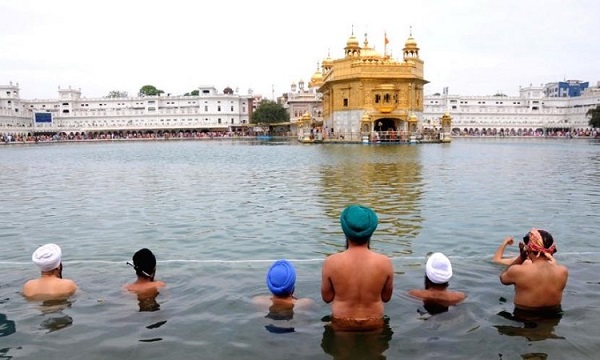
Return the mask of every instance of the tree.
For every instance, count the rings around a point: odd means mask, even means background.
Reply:
[[[138,95],[141,96],[156,96],[161,94],[165,92],[162,90],[157,89],[155,86],[151,85],[145,85],[140,88]]]
[[[273,101],[269,100],[262,100],[257,109],[253,112],[252,119],[252,124],[264,125],[268,126],[271,124],[287,122],[289,121],[289,114],[282,105]]]
[[[600,105],[599,105],[594,109],[589,109],[586,113],[586,117],[590,118],[589,122],[589,126],[593,128],[600,128]]]
[[[199,94],[199,90],[193,90],[193,91],[189,93],[186,93],[182,96],[198,96]]]
[[[128,97],[128,92],[124,91],[114,90],[112,91],[110,91],[106,98],[117,98]]]

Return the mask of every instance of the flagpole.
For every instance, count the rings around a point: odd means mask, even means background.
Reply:
[[[384,34],[384,57],[387,56],[387,45],[389,41],[388,40],[387,35],[387,31],[385,31]]]

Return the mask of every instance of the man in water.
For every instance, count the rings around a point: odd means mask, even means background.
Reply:
[[[523,239],[527,244],[523,243],[519,244],[521,255],[517,258],[500,274],[500,282],[505,285],[514,285],[515,291],[514,300],[515,312],[522,311],[541,313],[561,313],[560,307],[562,299],[562,295],[568,279],[568,271],[566,267],[557,263],[553,256],[557,250],[552,236],[546,231],[533,228]],[[532,263],[524,263],[528,258]]]
[[[156,259],[153,253],[148,248],[142,248],[133,255],[133,266],[130,262],[128,264],[132,265],[136,271],[137,279],[134,283],[124,285],[124,288],[130,291],[139,294],[150,292],[151,293],[155,292],[158,288],[164,287],[165,283],[161,281],[155,280],[156,264]]]
[[[77,289],[75,282],[71,280],[62,278],[62,253],[61,249],[58,245],[50,243],[40,247],[32,254],[32,260],[38,267],[41,271],[41,278],[30,280],[25,283],[22,290],[24,296],[32,300],[62,300],[66,299],[75,293]]]
[[[466,296],[463,292],[448,291],[449,281],[453,274],[451,262],[444,254],[438,252],[432,254],[426,262],[425,289],[413,289],[409,291],[410,295],[417,297],[423,300],[425,309],[431,314],[433,314],[447,311],[449,306],[458,304],[464,300]]]
[[[294,305],[299,306],[303,306],[312,304],[312,299],[304,298],[299,299],[294,296],[296,276],[296,272],[292,263],[283,259],[272,264],[267,273],[266,282],[268,288],[273,296],[258,296],[253,299],[253,303],[260,305],[269,305],[273,309],[293,309]]]
[[[336,330],[344,330],[355,331],[379,329],[384,327],[384,303],[390,300],[393,290],[393,266],[391,261],[387,256],[373,252],[369,247],[371,237],[378,224],[378,217],[372,209],[358,205],[350,205],[342,213],[340,219],[342,229],[346,237],[347,249],[343,252],[331,255],[325,259],[322,269],[321,295],[324,302],[332,304],[331,326]]]
[[[308,298],[302,298],[298,299],[294,295],[295,290],[296,272],[292,263],[282,259],[272,264],[267,273],[266,282],[268,288],[273,296],[257,296],[252,299],[253,303],[261,308],[268,309],[268,313],[266,317],[275,320],[292,320],[294,316],[294,309],[299,309],[306,308],[314,302]],[[270,332],[277,333],[287,333],[295,331],[293,327],[284,327],[274,324],[270,324],[264,327]]]

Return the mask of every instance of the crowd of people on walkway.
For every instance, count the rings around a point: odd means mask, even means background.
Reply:
[[[251,137],[256,136],[255,133],[247,131],[183,131],[179,130],[175,131],[161,131],[141,130],[137,131],[132,131],[83,132],[62,132],[53,134],[49,133],[33,134],[5,133],[0,135],[0,144],[57,142],[64,141],[96,141],[119,140],[153,140],[184,139],[213,139],[228,138]]]

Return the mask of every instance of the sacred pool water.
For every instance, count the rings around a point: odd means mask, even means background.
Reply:
[[[299,144],[295,142],[264,142],[223,140],[74,143],[0,146],[0,273],[0,359],[149,359],[279,359],[290,356],[300,359],[354,358],[465,359],[595,359],[600,350],[596,336],[600,313],[597,298],[600,286],[599,208],[600,144],[597,140],[525,139],[455,139],[451,144],[401,145]],[[337,336],[326,330],[322,318],[329,314],[329,306],[320,300],[320,269],[325,256],[343,250],[344,240],[339,223],[340,210],[352,202],[372,206],[381,219],[371,243],[373,249],[392,257],[395,271],[394,296],[385,309],[390,324],[385,334]],[[501,316],[512,311],[513,289],[498,282],[501,266],[490,263],[492,254],[507,234],[519,239],[533,226],[549,230],[558,244],[557,260],[569,268],[570,276],[563,300],[564,316],[553,323],[523,324]],[[39,275],[30,258],[37,246],[50,242],[58,243],[63,249],[64,276],[76,281],[81,291],[68,302],[40,303],[26,301],[19,293],[24,282]],[[250,302],[254,296],[268,294],[264,276],[271,263],[282,257],[294,262],[298,275],[296,295],[313,299],[315,304],[285,320],[273,319]],[[437,250],[448,255],[455,271],[449,287],[469,294],[465,302],[437,316],[426,313],[421,303],[406,294],[409,289],[422,287],[426,254]],[[122,290],[123,283],[134,281],[134,271],[124,263],[140,248],[149,247],[158,257],[157,277],[168,284],[150,308]],[[506,251],[516,254],[516,245]]]

